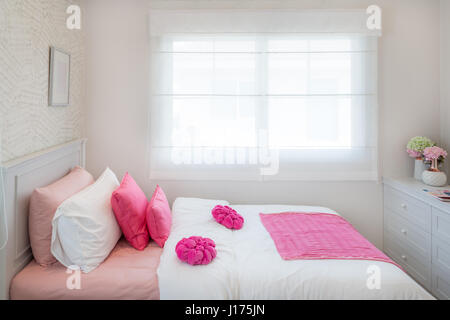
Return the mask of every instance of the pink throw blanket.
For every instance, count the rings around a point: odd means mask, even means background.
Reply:
[[[260,214],[261,221],[271,236],[279,253],[284,260],[301,260],[332,259],[355,260],[370,260],[386,262],[399,266],[379,250],[366,239],[348,222],[343,218],[337,215],[324,213],[306,213],[287,212],[276,214]]]

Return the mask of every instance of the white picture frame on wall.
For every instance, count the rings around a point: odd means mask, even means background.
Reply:
[[[69,97],[70,87],[70,62],[71,58],[70,54],[59,49],[51,46],[50,51],[50,61],[49,84],[49,106],[68,106],[70,101]]]

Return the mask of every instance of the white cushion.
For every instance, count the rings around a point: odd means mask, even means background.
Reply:
[[[54,216],[52,223],[52,234],[51,251],[55,258],[66,267],[73,266],[78,266],[83,272],[87,273],[93,270],[105,260],[117,243],[121,235],[121,230],[115,218],[111,205],[110,200],[112,192],[120,185],[114,173],[108,167],[93,185],[89,186],[65,201],[59,206]]]

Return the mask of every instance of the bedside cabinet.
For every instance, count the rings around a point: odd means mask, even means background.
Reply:
[[[439,299],[450,299],[450,203],[443,202],[426,193],[423,189],[430,190],[438,189],[426,185],[412,178],[393,179],[384,177],[384,252],[404,268],[406,272],[425,288]]]

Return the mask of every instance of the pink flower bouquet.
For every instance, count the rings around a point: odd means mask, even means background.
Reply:
[[[407,153],[408,153],[410,157],[416,158],[418,159],[422,157],[422,154],[420,152],[412,150],[413,149],[407,149]]]
[[[411,139],[406,146],[407,152],[410,156],[411,157],[415,158],[418,160],[422,160],[423,154],[423,152],[425,148],[435,146],[435,143],[427,137],[418,136]]]
[[[439,171],[438,168],[438,161],[442,161],[447,157],[448,153],[443,149],[439,147],[435,146],[431,147],[429,147],[425,148],[423,153],[425,158],[427,161],[431,161],[431,166],[430,171]]]
[[[440,157],[445,158],[446,158],[448,154],[447,153],[445,150],[439,147],[435,146],[431,147],[425,148],[424,153],[425,158],[428,160],[436,160],[440,158]]]

